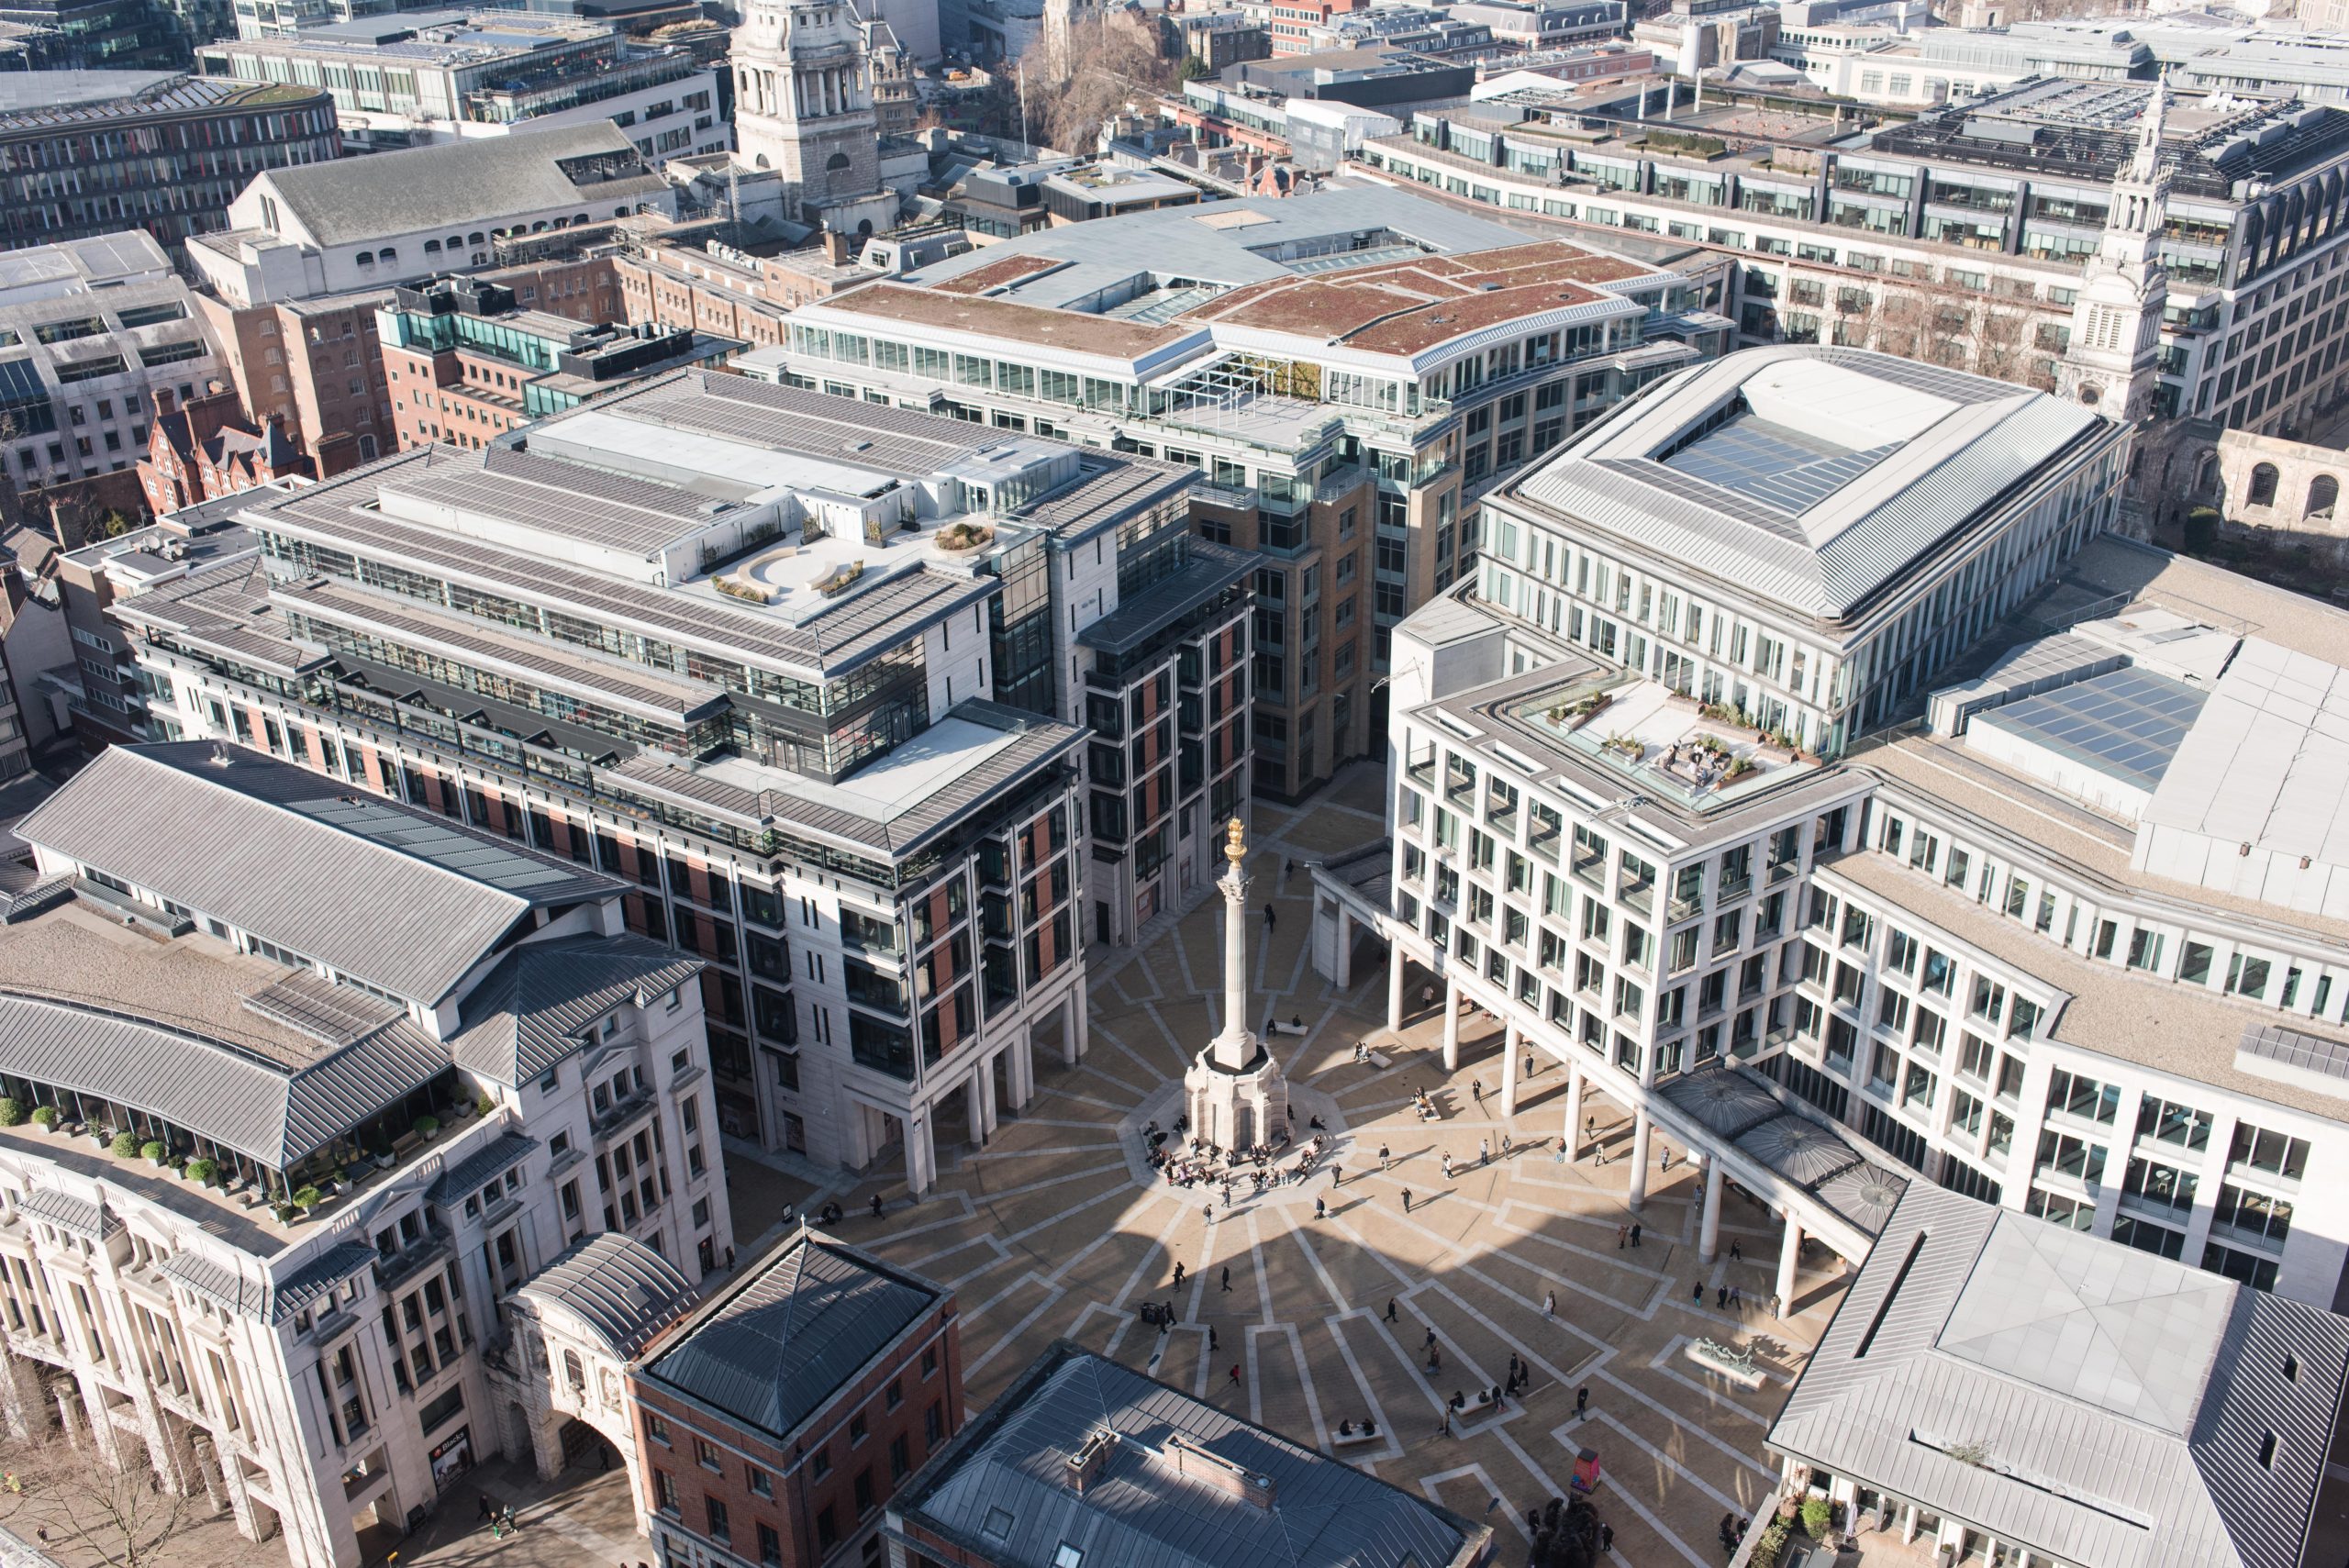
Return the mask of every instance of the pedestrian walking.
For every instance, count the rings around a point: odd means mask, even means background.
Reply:
[[[1600,1548],[1603,1552],[1611,1551],[1614,1534],[1611,1527],[1602,1523],[1600,1527]]]
[[[1315,1201],[1315,1217],[1317,1220],[1326,1218],[1326,1204],[1322,1198],[1317,1197]]]
[[[1342,1167],[1341,1163],[1333,1162],[1330,1168],[1330,1184],[1333,1190],[1341,1185]]]
[[[492,1507],[486,1494],[477,1495],[477,1518],[486,1519],[494,1518]]]
[[[1729,1291],[1726,1285],[1717,1287],[1717,1307],[1725,1309],[1729,1302]]]
[[[1554,1318],[1555,1311],[1555,1296],[1553,1290],[1545,1293],[1544,1308],[1544,1315],[1546,1318]]]
[[[1489,1151],[1490,1146],[1488,1138],[1480,1138],[1479,1144],[1479,1166],[1485,1165],[1489,1162]]]
[[[1275,929],[1276,924],[1275,911],[1269,904],[1264,910],[1264,927],[1268,935]]]
[[[1589,1392],[1588,1385],[1584,1385],[1578,1389],[1575,1404],[1575,1414],[1578,1420],[1586,1418]]]
[[[1536,1071],[1535,1056],[1529,1051],[1525,1056],[1524,1066],[1524,1073],[1529,1079],[1535,1074]]]
[[[1628,1227],[1619,1225],[1618,1233],[1618,1244],[1619,1250],[1622,1250],[1626,1247],[1628,1240]]]
[[[1637,1223],[1633,1223],[1630,1230],[1630,1241],[1631,1248],[1638,1249],[1641,1245],[1642,1227]]]
[[[1412,1212],[1412,1194],[1408,1187],[1402,1190],[1401,1195],[1404,1211],[1408,1215]]]
[[[1174,1264],[1172,1282],[1174,1286],[1179,1289],[1184,1282],[1186,1271],[1186,1264],[1179,1259]]]
[[[1202,1207],[1206,1223],[1211,1226],[1214,1220],[1214,1205],[1211,1199]]]
[[[1395,1298],[1389,1298],[1384,1317],[1384,1322],[1394,1323],[1397,1321],[1397,1305]]]
[[[1704,1297],[1704,1285],[1702,1280],[1698,1280],[1694,1283],[1692,1292],[1692,1301],[1700,1307]]]
[[[1382,1173],[1386,1173],[1390,1166],[1390,1151],[1388,1146],[1383,1141],[1378,1150],[1378,1156]]]
[[[1483,1091],[1480,1079],[1472,1079],[1472,1095],[1477,1106],[1481,1106]]]
[[[1221,1267],[1220,1290],[1227,1293],[1231,1290],[1230,1280],[1230,1269],[1228,1264]]]
[[[1230,1369],[1229,1379],[1230,1385],[1236,1388],[1241,1384],[1241,1367],[1239,1363],[1233,1363]]]
[[[1427,1329],[1423,1345],[1424,1349],[1432,1350],[1436,1348],[1437,1342],[1437,1334],[1431,1324]]]
[[[872,1216],[877,1219],[884,1217],[885,1207],[883,1197],[877,1194],[872,1198],[871,1208]]]
[[[1447,1438],[1453,1435],[1450,1421],[1452,1409],[1447,1406],[1441,1410],[1438,1437]]]
[[[1451,1158],[1447,1151],[1442,1156],[1442,1167],[1444,1179],[1451,1180],[1453,1173]]]
[[[1739,1286],[1732,1284],[1729,1291],[1728,1305],[1742,1313],[1742,1291]]]
[[[1730,1250],[1730,1256],[1732,1262],[1742,1262],[1742,1244],[1733,1239]]]

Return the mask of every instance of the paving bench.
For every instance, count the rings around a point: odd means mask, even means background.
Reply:
[[[1386,1070],[1391,1064],[1390,1059],[1380,1051],[1375,1050],[1365,1052],[1365,1062],[1376,1070]]]
[[[1300,1022],[1285,1022],[1274,1020],[1272,1024],[1273,1032],[1285,1035],[1302,1036],[1308,1032],[1307,1026]]]
[[[1349,1435],[1332,1432],[1330,1440],[1333,1449],[1343,1449],[1380,1443],[1384,1440],[1384,1433],[1358,1429]]]

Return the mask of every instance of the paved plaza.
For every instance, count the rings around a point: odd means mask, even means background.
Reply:
[[[1353,992],[1335,994],[1310,969],[1308,858],[1353,848],[1380,834],[1374,773],[1355,776],[1298,812],[1258,806],[1251,859],[1256,1011],[1305,1029],[1277,1036],[1298,1112],[1332,1127],[1342,1184],[1322,1172],[1262,1195],[1172,1186],[1147,1168],[1141,1128],[1175,1119],[1180,1073],[1216,1029],[1221,899],[1210,896],[1135,954],[1096,951],[1088,1049],[1074,1070],[1040,1046],[1037,1097],[979,1150],[952,1148],[963,1129],[940,1127],[941,1183],[913,1205],[896,1171],[834,1190],[850,1215],[837,1233],[957,1292],[972,1406],[990,1400],[1055,1337],[1066,1337],[1493,1525],[1504,1541],[1522,1541],[1524,1510],[1564,1490],[1578,1450],[1596,1450],[1606,1473],[1597,1500],[1625,1564],[1720,1564],[1722,1515],[1747,1516],[1773,1489],[1761,1442],[1770,1417],[1841,1295],[1840,1266],[1809,1254],[1789,1319],[1767,1317],[1781,1229],[1760,1207],[1732,1196],[1725,1208],[1719,1265],[1697,1262],[1695,1181],[1679,1159],[1652,1178],[1636,1249],[1624,1229],[1628,1115],[1593,1096],[1598,1138],[1573,1165],[1558,1161],[1567,1073],[1543,1062],[1507,1122],[1497,1113],[1499,1026],[1480,1018],[1464,1022],[1460,1071],[1442,1073],[1437,1014],[1416,1007],[1399,1039],[1385,1032],[1383,969],[1372,965]],[[1756,1345],[1774,1376],[1763,1392],[1738,1391],[1681,1353],[1698,1336]],[[1439,1429],[1452,1394],[1505,1383],[1512,1353],[1532,1369],[1531,1393]],[[1376,1441],[1337,1446],[1341,1422],[1376,1419]],[[1141,1320],[1142,1305],[1172,1303],[1176,1323],[1163,1331]],[[1354,1063],[1358,1040],[1388,1056],[1385,1070]],[[1423,1088],[1441,1116],[1421,1121],[1408,1095]],[[1750,1304],[1742,1312],[1715,1305],[1731,1284]]]

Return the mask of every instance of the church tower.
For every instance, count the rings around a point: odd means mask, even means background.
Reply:
[[[2161,141],[2168,98],[2165,82],[2157,82],[2143,116],[2133,154],[2113,181],[2110,207],[2098,253],[2087,264],[2076,304],[2069,344],[2059,372],[2058,394],[2118,420],[2134,424],[2153,415],[2159,387],[2157,363],[2168,279],[2158,252],[2172,176],[2162,161]]]
[[[739,160],[750,169],[776,171],[786,184],[801,222],[854,230],[852,209],[866,208],[880,191],[877,124],[868,81],[863,20],[848,0],[754,0],[732,38],[731,56],[737,79],[736,113]]]

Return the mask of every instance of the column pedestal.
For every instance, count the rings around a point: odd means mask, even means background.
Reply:
[[[1460,1006],[1461,994],[1456,979],[1447,978],[1444,997],[1445,1016],[1443,1021],[1442,1057],[1442,1066],[1447,1073],[1455,1072],[1459,1065]]]
[[[1629,1207],[1636,1212],[1642,1207],[1646,1195],[1651,1130],[1651,1124],[1644,1109],[1634,1109],[1634,1134],[1631,1150],[1628,1197]]]
[[[1404,998],[1405,973],[1408,961],[1399,944],[1389,941],[1386,1010],[1386,1027],[1390,1034],[1398,1032],[1402,1027]]]
[[[1569,1083],[1564,1115],[1564,1146],[1568,1162],[1578,1161],[1582,1132],[1585,1078],[1580,1063],[1570,1060],[1567,1065]]]
[[[1715,1155],[1708,1159],[1705,1173],[1705,1184],[1699,1232],[1698,1255],[1700,1262],[1711,1263],[1717,1255],[1720,1218],[1724,1180],[1720,1156]]]
[[[1786,1227],[1776,1276],[1776,1316],[1784,1319],[1793,1309],[1792,1298],[1797,1287],[1802,1232],[1799,1225],[1789,1213],[1786,1218]]]

